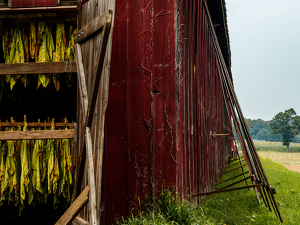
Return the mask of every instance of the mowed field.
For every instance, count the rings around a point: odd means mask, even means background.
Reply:
[[[287,150],[286,146],[282,146],[282,142],[269,142],[263,141],[265,142],[254,142],[256,149],[257,150],[260,157],[264,158],[268,158],[279,163],[283,165],[287,168],[295,171],[300,172],[300,143],[291,143],[290,146],[289,152],[287,152]]]

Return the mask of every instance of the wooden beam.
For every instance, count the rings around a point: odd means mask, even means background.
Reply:
[[[74,138],[74,129],[69,129],[71,130],[43,130],[15,131],[0,131],[0,141],[5,140],[27,140],[46,139],[65,139]]]
[[[79,85],[79,87],[81,95],[81,104],[83,112],[83,117],[86,118],[88,107],[88,99],[86,81],[85,74],[82,59],[82,55],[81,48],[80,44],[76,43],[75,46],[76,59],[78,60],[76,61],[77,67],[77,73]],[[83,121],[83,124],[85,124],[85,121]]]
[[[67,225],[71,224],[71,223],[79,213],[81,210],[86,204],[89,198],[89,186],[87,186],[78,197],[67,210],[60,218],[55,224],[56,225]]]
[[[5,14],[0,14],[0,18],[2,19],[5,18],[9,19],[13,18],[17,19],[15,18],[23,18],[23,19],[27,17],[54,17],[58,14],[53,12],[54,13],[39,13],[23,14],[18,14],[14,13],[14,14],[9,13]]]
[[[8,6],[9,8],[0,8],[0,13],[7,12],[19,12],[39,11],[77,11],[77,6],[62,6],[44,7],[40,7],[22,8],[10,8],[11,7],[8,1]]]
[[[110,23],[111,23],[112,17],[112,10],[108,10],[100,16],[95,19],[87,25],[79,30],[76,34],[74,38],[75,43],[81,42],[85,40],[102,28],[105,24]]]
[[[61,22],[65,21],[74,22],[74,24],[77,20],[77,12],[75,11],[62,11],[58,12],[55,12],[56,16],[50,17],[40,17],[35,15],[42,15],[42,13],[31,14],[33,15],[33,17],[29,17],[5,18],[5,15],[9,15],[9,17],[16,14],[16,12],[6,13],[3,15],[5,23],[16,23],[35,22]],[[48,13],[47,13],[48,15],[50,14]]]
[[[97,216],[96,211],[97,213],[96,195],[95,177],[94,164],[94,158],[92,149],[92,145],[91,132],[90,127],[86,127],[86,153],[88,162],[87,166],[88,176],[88,183],[90,187],[90,198],[89,202],[90,214],[90,224],[92,225],[96,225],[97,223]]]
[[[0,120],[0,128],[3,127],[11,127],[24,126],[24,122],[13,122],[15,123],[7,122],[1,122]],[[27,123],[28,127],[51,127],[52,125],[52,123]],[[69,127],[69,129],[74,128],[74,123],[54,123],[55,127]]]
[[[111,23],[107,23],[104,27],[104,29],[102,43],[100,54],[98,56],[96,61],[97,65],[95,77],[91,91],[91,97],[90,97],[88,109],[85,122],[85,127],[91,127],[94,112],[98,94],[99,88],[104,66],[104,61],[106,53],[106,50],[110,32],[111,27]]]
[[[6,64],[4,63],[0,63],[0,75],[14,75],[35,74],[42,74],[63,73],[76,73],[77,71],[76,62],[72,61],[66,61],[62,62],[47,62],[25,63],[10,63]]]

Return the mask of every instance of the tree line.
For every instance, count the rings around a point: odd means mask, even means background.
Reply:
[[[283,142],[283,146],[287,146],[287,151],[289,151],[289,144],[292,142],[299,142],[300,122],[300,116],[297,116],[295,110],[292,108],[288,109],[283,112],[280,112],[275,115],[271,121],[265,121],[261,119],[252,120],[247,118],[246,121],[252,139],[255,139],[276,142]]]
[[[272,122],[272,119],[271,121],[267,121],[260,119],[256,119],[252,120],[249,118],[250,119],[246,119],[246,122],[252,139],[262,140],[274,142],[280,142],[282,139],[282,135],[280,134],[273,134],[271,133],[270,122]]]

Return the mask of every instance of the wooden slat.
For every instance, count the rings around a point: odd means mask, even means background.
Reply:
[[[0,9],[0,13],[5,12],[22,12],[27,11],[25,12],[34,11],[77,11],[77,6],[56,6],[54,7],[40,7],[22,8],[2,8]],[[8,7],[12,7],[9,4],[8,2]]]
[[[71,130],[37,130],[31,131],[33,130],[25,131],[0,131],[0,140],[26,140],[45,139],[59,139],[70,138],[74,138],[74,129],[69,129]]]
[[[94,111],[99,89],[100,82],[102,75],[103,71],[104,61],[109,35],[110,33],[111,23],[107,23],[104,28],[104,31],[102,44],[100,53],[96,61],[98,66],[97,67],[95,78],[93,84],[94,84],[91,91],[91,97],[90,97],[88,109],[85,122],[86,126],[84,127],[90,127],[92,123]]]
[[[78,215],[81,210],[86,204],[89,198],[89,186],[87,186],[78,197],[67,210],[56,223],[55,225],[66,225],[71,224],[72,220]]]
[[[112,17],[112,10],[108,10],[100,16],[95,19],[87,25],[81,29],[77,32],[74,38],[75,43],[81,42],[88,38],[99,30],[107,23],[111,23]]]
[[[11,127],[24,126],[24,122],[13,122],[15,123],[7,122],[0,122],[0,127]],[[51,127],[52,123],[37,123],[31,122],[33,123],[27,123],[28,127]],[[74,128],[74,123],[54,123],[55,127],[69,127],[69,129]]]
[[[37,13],[31,14],[33,13],[29,14],[19,14],[13,13],[15,14],[0,14],[0,17],[1,19],[6,18],[19,18],[34,17],[53,17],[57,15],[56,13]]]
[[[56,16],[50,17],[39,17],[39,16],[44,14],[40,13],[32,14],[34,16],[30,17],[13,17],[11,16],[16,15],[16,12],[6,13],[4,14],[6,15],[1,15],[4,17],[5,23],[14,23],[23,22],[21,23],[30,22],[57,22],[70,21],[74,21],[74,23],[77,19],[77,12],[75,11],[62,11],[58,12],[55,12]],[[11,17],[13,18],[5,19],[6,16]],[[48,15],[50,14],[48,13],[47,13]]]
[[[84,113],[84,118],[85,118],[87,113],[88,107],[88,99],[86,82],[84,70],[82,59],[82,56],[81,47],[79,43],[75,44],[75,50],[76,56],[77,62],[76,60],[77,67],[77,71],[79,86],[80,91],[81,95],[81,101],[82,109]],[[85,123],[85,121],[82,122]]]
[[[92,146],[91,131],[89,127],[86,127],[86,153],[88,162],[88,166],[87,170],[88,172],[88,183],[90,187],[90,198],[89,202],[90,216],[90,224],[92,225],[96,225],[97,223],[97,213],[96,194],[95,178],[94,165],[94,159],[93,155]]]
[[[9,75],[36,74],[67,73],[75,73],[77,72],[76,63],[73,61],[65,61],[63,62],[58,62],[28,63],[13,63],[9,64],[1,63],[0,66],[0,75]]]

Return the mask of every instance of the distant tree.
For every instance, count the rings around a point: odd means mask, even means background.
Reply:
[[[246,117],[245,121],[249,130],[253,127],[253,121],[249,118],[247,119]]]
[[[273,119],[269,124],[271,129],[271,133],[274,134],[281,134],[282,136],[282,141],[284,146],[287,146],[287,151],[289,151],[289,145],[292,140],[296,134],[297,135],[299,133],[300,123],[300,117],[296,115],[295,109],[291,108],[287,110],[286,110],[275,115]]]

